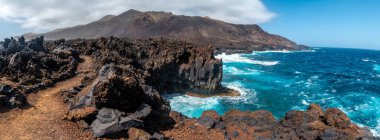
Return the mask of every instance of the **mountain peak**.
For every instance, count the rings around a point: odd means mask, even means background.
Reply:
[[[175,15],[169,12],[156,11],[143,12],[131,9],[117,16],[111,15],[107,15],[97,21],[85,25],[68,28],[64,28],[43,34],[47,40],[84,38],[89,39],[112,36],[116,37],[138,39],[136,38],[166,37],[170,38],[175,37],[176,39],[190,41],[199,45],[212,45],[222,50],[227,48],[241,50],[248,52],[255,50],[280,49],[285,49],[289,50],[294,49],[303,49],[295,43],[281,36],[269,34],[263,30],[257,25],[239,25],[225,22],[207,17]]]
[[[126,16],[131,15],[140,14],[143,12],[133,9],[131,9],[127,11],[119,15],[119,16],[123,16],[124,15]]]
[[[103,22],[107,21],[115,17],[115,15],[107,15],[105,16],[98,20],[98,21]]]

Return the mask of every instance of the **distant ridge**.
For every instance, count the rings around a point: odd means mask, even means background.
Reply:
[[[190,41],[196,44],[205,45],[212,45],[220,49],[224,50],[226,49],[251,51],[254,50],[280,50],[284,49],[289,50],[305,49],[307,47],[295,43],[281,36],[270,34],[261,29],[258,25],[246,25],[232,24],[206,17],[193,16],[175,15],[165,12],[142,12],[131,9],[117,16],[111,15],[107,15],[96,21],[83,25],[59,29],[50,32],[39,34],[25,34],[26,39],[30,39],[44,34],[46,40],[69,39],[74,39],[81,38],[92,39],[111,36],[123,38],[130,38],[134,39],[141,38],[159,37],[176,38],[176,39]]]

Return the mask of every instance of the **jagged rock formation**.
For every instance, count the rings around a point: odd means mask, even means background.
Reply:
[[[228,23],[219,20],[215,20],[207,17],[195,17],[179,15],[174,15],[170,13],[160,12],[142,12],[134,10],[130,10],[117,16],[108,15],[97,21],[92,22],[88,24],[59,29],[49,32],[41,34],[31,34],[25,35],[30,38],[40,35],[44,35],[48,40],[67,39],[74,39],[81,38],[92,39],[111,36],[123,38],[132,38],[136,39],[154,37],[177,38],[175,39],[190,41],[199,45],[206,45],[210,44],[214,46],[220,51],[246,52],[250,52],[253,50],[290,50],[305,49],[306,47],[295,43],[281,36],[269,34],[263,30],[257,25],[240,25]]]
[[[92,55],[95,60],[98,69],[108,64],[122,65],[120,69],[124,69],[125,73],[131,74],[135,74],[136,78],[142,79],[142,83],[150,86],[156,90],[162,92],[183,92],[192,91],[198,93],[211,94],[225,91],[220,84],[222,77],[222,61],[213,57],[213,48],[209,46],[201,47],[197,47],[188,42],[160,39],[134,40],[111,38],[103,38],[95,40],[69,40],[66,43],[79,50],[85,54]]]
[[[203,113],[201,118],[197,119],[189,119],[185,117],[178,117],[178,114],[172,113],[173,118],[177,118],[176,120],[177,124],[174,129],[164,132],[165,135],[175,139],[188,139],[189,136],[193,139],[230,139],[234,140],[247,139],[287,139],[295,140],[302,139],[309,140],[320,139],[324,140],[339,139],[373,139],[372,135],[369,129],[365,128],[361,128],[351,122],[349,118],[341,111],[335,108],[329,108],[323,111],[319,105],[311,104],[307,111],[290,111],[286,113],[285,117],[277,121],[270,112],[264,110],[260,110],[252,112],[244,112],[237,110],[231,110],[221,117],[214,111],[207,111]]]
[[[13,108],[17,107],[22,108],[28,105],[25,94],[21,92],[17,89],[15,89],[8,85],[0,85],[0,110],[1,112],[1,108]]]
[[[28,104],[26,102],[25,94],[32,93],[44,88],[54,85],[55,82],[61,81],[69,78],[75,75],[77,64],[79,60],[79,54],[75,53],[75,50],[65,52],[50,48],[43,47],[44,37],[42,36],[25,43],[24,37],[20,37],[17,41],[13,38],[5,40],[0,51],[0,67],[1,65],[0,74],[0,84],[2,88],[0,94],[2,105],[3,106],[11,108],[16,107],[22,107]]]

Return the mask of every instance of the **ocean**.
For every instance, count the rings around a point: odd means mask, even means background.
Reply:
[[[241,96],[235,97],[217,97],[201,98],[178,94],[165,95],[173,110],[180,112],[189,117],[200,117],[203,111],[208,110],[215,110],[221,115],[231,109],[248,110],[267,110],[273,113],[276,118],[280,118],[284,117],[286,112],[292,110],[305,110],[312,103],[320,104],[322,108],[338,108],[345,112],[351,119],[355,123],[361,126],[369,127],[376,136],[380,136],[380,51],[370,50],[331,48],[314,48],[313,50],[290,52],[292,51],[276,51],[254,52],[250,54],[233,54],[229,55],[223,54],[217,55],[216,58],[223,59],[223,79],[222,84],[227,87],[237,90],[241,93]]]

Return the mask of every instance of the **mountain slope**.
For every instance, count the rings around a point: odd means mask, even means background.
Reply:
[[[46,39],[50,40],[83,38],[90,39],[113,36],[123,38],[134,38],[167,37],[190,41],[202,45],[206,45],[210,44],[221,49],[239,49],[253,51],[251,50],[284,49],[292,50],[297,49],[304,49],[304,46],[300,46],[293,42],[281,36],[269,34],[263,30],[257,25],[242,25],[232,24],[206,17],[175,15],[163,12],[142,12],[134,10],[130,10],[117,16],[108,15],[98,20],[85,25],[81,25],[67,28],[59,29],[47,33],[25,36],[29,39],[40,35],[44,35]]]

